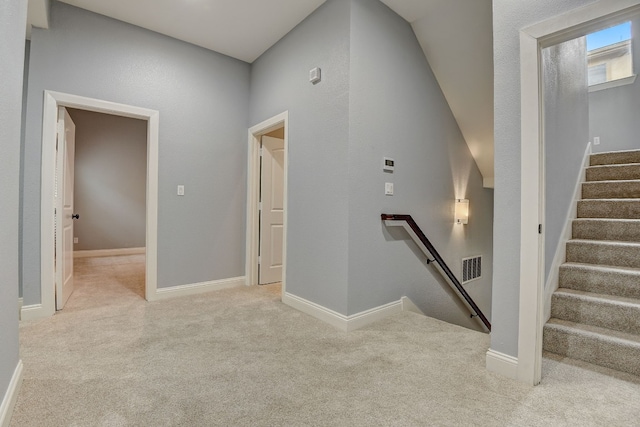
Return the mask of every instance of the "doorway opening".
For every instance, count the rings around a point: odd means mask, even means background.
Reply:
[[[158,143],[159,115],[157,111],[85,97],[49,91],[45,91],[44,103],[41,190],[41,304],[31,307],[26,313],[23,309],[23,319],[31,319],[51,316],[56,312],[55,266],[56,252],[55,248],[56,236],[55,226],[56,202],[56,145],[58,133],[58,116],[60,107],[70,108],[144,120],[146,124],[146,183],[145,198],[146,202],[145,217],[145,287],[144,294],[146,300],[155,300],[157,291],[157,233],[158,199]],[[63,257],[59,262],[64,265]]]
[[[621,23],[640,11],[640,1],[616,0],[600,0],[520,30],[521,114],[521,206],[520,273],[518,355],[515,376],[521,381],[534,385],[541,381],[542,333],[544,324],[545,244],[544,236],[541,232],[545,222],[545,177],[544,126],[543,107],[544,103],[542,53],[545,48],[584,36],[596,30]]]
[[[284,202],[284,126],[261,137],[260,162],[259,237],[259,256],[258,284],[263,285],[282,282],[283,228]]]
[[[247,234],[246,249],[246,285],[252,285],[282,282],[282,296],[286,291],[287,190],[288,134],[288,111],[249,128],[248,165]]]
[[[143,120],[77,109],[59,107],[67,111],[75,127],[75,155],[70,160],[74,178],[60,190],[66,195],[71,189],[74,217],[72,235],[72,256],[61,266],[64,270],[68,264],[73,270],[73,288],[72,305],[76,307],[100,307],[107,299],[110,304],[126,303],[129,298],[145,298],[145,247],[147,122]],[[56,292],[57,310],[62,309],[65,299],[59,297],[62,293]]]

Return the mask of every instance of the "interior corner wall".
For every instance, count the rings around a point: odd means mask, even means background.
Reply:
[[[342,314],[346,314],[347,288],[348,163],[349,113],[349,1],[329,0],[252,64],[251,81],[251,108],[250,121],[252,126],[285,111],[289,111],[288,143],[287,254],[286,291]],[[322,81],[314,85],[309,82],[309,70],[319,66],[322,71]]]
[[[586,39],[582,37],[543,49],[542,56],[544,103],[545,201],[544,233],[545,237],[545,283],[550,274],[554,257],[563,236],[562,232],[568,215],[575,206],[573,196],[575,185],[582,172],[583,155],[588,144],[589,114],[589,106],[586,61]]]
[[[24,65],[23,76],[22,99],[21,125],[20,146],[20,171],[22,171],[24,166],[23,162],[24,160],[24,145],[26,126],[26,112],[28,88],[28,75],[30,51],[30,40],[25,41]],[[23,195],[20,191],[19,200],[19,220],[18,229],[22,230],[23,204]],[[19,255],[19,297],[23,298],[22,279],[22,257]],[[22,254],[22,239],[19,237],[19,253]],[[20,173],[20,184],[19,188],[23,187],[22,179],[24,174]]]
[[[22,191],[24,195],[22,241],[24,305],[40,303],[40,198],[43,91],[50,90],[131,105],[159,111],[158,284],[158,288],[243,276],[246,191],[246,133],[249,110],[249,64],[190,44],[59,2],[52,2],[49,30],[33,28],[32,35]],[[185,196],[177,197],[177,184],[185,185]]]
[[[353,0],[351,14],[350,121],[349,169],[349,314],[353,314],[409,296],[427,315],[474,329],[481,328],[475,320],[470,320],[468,312],[433,265],[427,266],[425,256],[401,227],[386,227],[380,219],[380,213],[411,214],[440,253],[457,277],[461,277],[462,257],[483,255],[483,277],[464,286],[488,317],[491,310],[493,190],[483,188],[482,177],[410,25],[380,1]],[[471,214],[468,225],[454,225],[454,198],[469,198]],[[395,159],[394,173],[382,172],[383,156]],[[384,182],[394,183],[394,196],[384,195]]]
[[[0,77],[0,123],[0,145],[3,151],[0,160],[0,235],[0,402],[4,401],[19,360],[18,329],[18,296],[19,266],[18,262],[19,190],[19,177],[21,122],[22,90],[25,44],[25,34],[27,11],[27,2],[19,0],[5,0],[0,3]]]
[[[80,216],[74,223],[74,237],[78,238],[78,243],[74,245],[74,250],[95,250],[145,247],[146,241],[147,121],[136,119],[76,109],[68,109],[71,117],[76,126],[75,145],[74,198],[74,212]]]
[[[494,72],[495,185],[494,200],[494,258],[492,302],[492,320],[491,349],[517,358],[518,340],[520,268],[520,250],[521,154],[520,38],[520,30],[528,26],[572,9],[591,3],[596,0],[493,0]]]
[[[590,121],[590,127],[589,136],[592,142],[594,137],[600,137],[600,144],[592,147],[594,152],[601,152],[640,149],[640,142],[638,138],[640,134],[640,79],[636,78],[635,83],[610,88],[589,93]],[[633,72],[636,74],[640,73],[640,17],[636,16],[632,21],[632,44]]]

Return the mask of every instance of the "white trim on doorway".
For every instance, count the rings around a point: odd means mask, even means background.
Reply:
[[[258,212],[259,206],[260,176],[260,137],[272,131],[284,127],[284,204],[283,229],[282,296],[286,294],[287,227],[288,207],[288,149],[289,145],[288,110],[250,128],[248,132],[248,158],[247,181],[246,250],[246,260],[245,273],[247,286],[258,285],[258,259],[259,237],[259,216]]]
[[[25,307],[22,312],[29,308],[27,317],[31,319],[52,316],[55,312],[54,275],[54,209],[55,155],[57,116],[58,106],[67,107],[145,120],[147,121],[147,167],[146,216],[146,277],[145,296],[147,300],[156,300],[157,280],[158,176],[159,111],[69,94],[50,91],[44,91],[43,128],[42,135],[41,196],[41,303]]]
[[[542,342],[542,332],[544,316],[544,281],[542,247],[538,232],[538,224],[544,224],[543,212],[540,208],[544,200],[544,172],[541,157],[543,144],[542,85],[541,49],[588,34],[598,29],[623,22],[631,14],[640,12],[640,0],[600,0],[520,30],[521,94],[521,213],[520,286],[518,351],[518,358],[510,361],[512,365],[517,362],[517,377],[520,381],[534,385],[539,383],[541,378]]]

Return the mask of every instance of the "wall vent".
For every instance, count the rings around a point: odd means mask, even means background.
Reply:
[[[481,278],[482,270],[482,256],[475,256],[473,257],[463,258],[462,263],[462,284]]]

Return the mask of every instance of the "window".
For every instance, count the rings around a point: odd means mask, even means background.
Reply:
[[[588,86],[600,84],[630,77],[633,75],[631,43],[631,22],[625,22],[625,23],[612,27],[587,35]]]

